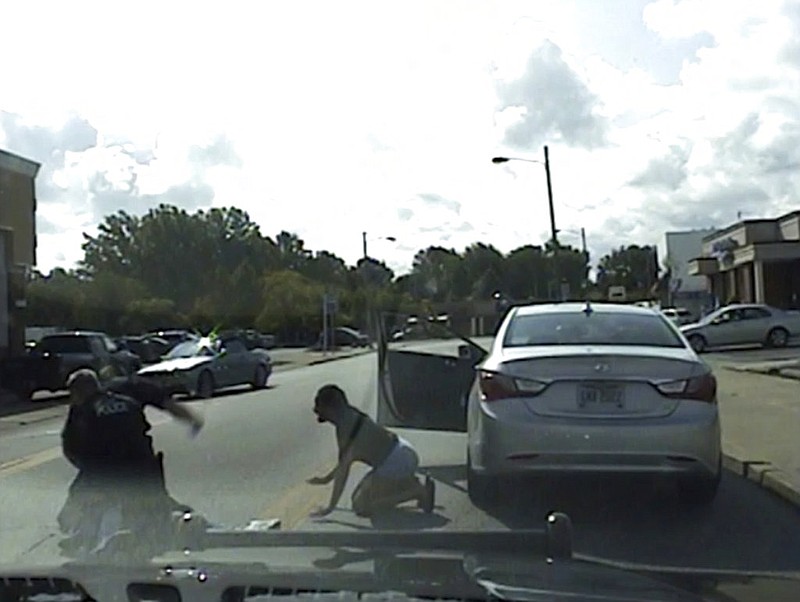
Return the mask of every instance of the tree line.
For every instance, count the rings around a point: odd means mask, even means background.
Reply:
[[[190,327],[206,332],[215,328],[255,328],[278,335],[284,341],[313,339],[321,328],[321,307],[324,294],[337,298],[337,323],[364,327],[370,309],[409,314],[421,313],[442,302],[490,299],[497,291],[511,299],[542,300],[558,298],[566,287],[572,296],[600,290],[616,283],[644,289],[654,282],[648,247],[623,247],[601,259],[597,283],[588,282],[589,255],[571,247],[555,244],[522,246],[505,255],[491,245],[476,242],[462,251],[433,245],[416,253],[409,273],[398,277],[382,262],[365,256],[352,266],[331,252],[310,250],[296,234],[283,231],[273,238],[265,235],[247,213],[235,207],[188,212],[172,205],[162,205],[139,217],[123,211],[105,217],[94,236],[84,234],[83,257],[75,269],[56,268],[47,274],[34,272],[28,284],[27,325],[103,330],[112,334],[134,333],[169,327]]]

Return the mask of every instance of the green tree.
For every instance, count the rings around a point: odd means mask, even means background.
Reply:
[[[413,259],[411,276],[403,281],[408,286],[405,290],[417,298],[426,298],[438,302],[452,300],[460,296],[461,291],[460,281],[462,257],[454,250],[436,246],[432,246],[418,252]]]
[[[46,275],[35,271],[28,284],[26,294],[27,298],[26,323],[32,326],[54,326],[66,328],[75,328],[78,324],[77,312],[84,302],[85,296],[85,283],[78,274],[60,268],[56,268]]]
[[[277,333],[283,341],[296,339],[300,336],[308,336],[321,329],[321,309],[324,287],[294,271],[282,270],[265,275],[263,279],[263,289],[264,306],[256,320],[256,326],[263,331]]]
[[[241,291],[233,290],[231,279],[243,264],[253,266],[257,274],[279,267],[279,253],[275,244],[261,235],[259,228],[244,211],[234,208],[217,208],[192,214],[173,206],[162,205],[138,219],[123,212],[106,217],[95,236],[84,235],[84,258],[81,263],[82,273],[91,277],[107,274],[136,279],[144,285],[148,294],[154,297],[171,299],[180,312],[194,311],[198,298],[208,295],[209,291],[218,290],[226,291],[230,297]],[[251,286],[260,287],[254,280]]]
[[[279,268],[285,270],[295,270],[302,271],[308,261],[311,257],[311,251],[305,248],[304,241],[295,234],[283,231],[276,238],[275,243],[278,254]]]
[[[575,248],[558,244],[547,243],[545,253],[548,259],[548,288],[551,299],[560,299],[562,294],[561,286],[566,285],[568,298],[577,298],[589,292],[585,289],[588,285],[588,255]]]
[[[507,290],[501,291],[508,297],[519,300],[530,299],[546,299],[548,289],[548,271],[550,267],[542,247],[538,246],[527,245],[513,250],[505,257],[505,269]]]
[[[630,245],[613,250],[602,258],[599,263],[598,286],[605,291],[611,286],[624,286],[629,292],[648,293],[658,279],[658,262],[656,249],[651,246]]]
[[[489,299],[496,291],[502,291],[506,288],[505,273],[505,263],[504,256],[494,246],[481,243],[474,243],[465,250],[463,257],[463,267],[466,279],[472,284],[470,294],[472,299]]]
[[[333,287],[346,287],[348,284],[348,267],[344,261],[334,254],[327,251],[318,251],[300,262],[301,264],[300,270],[303,275],[316,282]]]
[[[126,332],[131,333],[145,332],[163,328],[172,327],[187,326],[185,318],[176,312],[174,301],[168,299],[147,297],[135,299],[128,303],[125,313],[122,319],[122,323]]]

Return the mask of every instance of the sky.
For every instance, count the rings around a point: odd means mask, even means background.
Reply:
[[[725,226],[739,219],[771,218],[800,207],[800,2],[719,0],[542,0],[302,1],[281,3],[141,1],[123,11],[111,2],[44,2],[33,0],[5,5],[0,67],[0,147],[42,163],[37,183],[38,268],[73,267],[81,258],[83,233],[93,234],[104,216],[121,210],[140,215],[164,202],[193,210],[215,206],[240,206],[272,237],[282,230],[298,233],[310,250],[330,250],[352,264],[361,256],[362,231],[368,232],[369,253],[401,273],[409,269],[416,251],[435,244],[459,250],[476,241],[490,243],[505,253],[523,244],[542,244],[551,236],[544,166],[528,162],[490,163],[493,155],[542,160],[544,144],[549,148],[556,222],[561,243],[578,246],[583,227],[593,262],[613,248],[630,244],[659,244],[663,256],[664,232]]]

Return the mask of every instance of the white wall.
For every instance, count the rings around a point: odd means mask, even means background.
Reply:
[[[707,289],[706,276],[689,276],[688,271],[689,261],[702,255],[702,238],[711,234],[716,231],[712,230],[699,230],[680,232],[666,232],[666,244],[667,256],[672,267],[672,282],[678,279],[682,282],[677,292],[701,292]]]
[[[4,349],[8,349],[9,345],[9,328],[10,324],[8,303],[9,299],[9,277],[5,251],[6,247],[5,242],[2,238],[4,235],[0,233],[0,348]]]

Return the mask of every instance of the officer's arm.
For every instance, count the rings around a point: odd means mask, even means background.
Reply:
[[[76,468],[80,469],[83,463],[85,438],[88,434],[81,427],[73,414],[73,409],[71,408],[65,425],[61,433],[62,443],[62,450],[67,460]]]
[[[168,398],[162,401],[161,406],[164,410],[176,418],[192,425],[195,430],[200,430],[203,426],[204,422],[202,417],[197,413],[191,410],[183,404],[177,403],[171,399]]]

